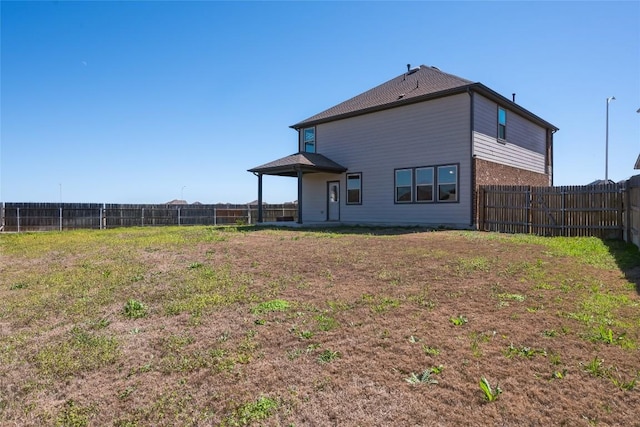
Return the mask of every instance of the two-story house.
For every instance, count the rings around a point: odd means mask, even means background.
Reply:
[[[553,136],[558,128],[484,85],[443,72],[434,67],[422,65],[414,68],[407,66],[406,72],[372,89],[291,126],[299,133],[297,153],[248,170],[258,176],[258,198],[262,207],[262,175],[296,176],[298,183],[298,223],[334,222],[348,224],[379,224],[441,226],[472,229],[476,223],[475,192],[480,185],[494,184],[548,186],[553,183]]]

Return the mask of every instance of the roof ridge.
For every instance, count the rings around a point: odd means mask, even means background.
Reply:
[[[410,99],[439,93],[473,84],[474,82],[449,73],[443,72],[439,68],[422,64],[416,70],[408,67],[407,71],[388,80],[370,89],[331,107],[290,127],[297,128],[313,123],[325,121],[351,115],[363,114],[374,109],[390,108],[398,104],[402,104]]]

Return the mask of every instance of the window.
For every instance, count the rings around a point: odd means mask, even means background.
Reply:
[[[457,201],[457,166],[441,166],[437,168],[438,170],[438,201],[443,202],[452,202]]]
[[[315,128],[304,128],[303,131],[303,138],[304,152],[312,153],[316,153],[315,140]]]
[[[416,168],[415,172],[416,188],[416,202],[430,202],[434,200],[433,192],[434,176],[434,171],[432,167],[426,168]]]
[[[413,199],[412,194],[412,189],[413,185],[412,180],[412,169],[401,169],[395,171],[395,201],[398,203],[405,203],[412,202]]]
[[[498,107],[498,139],[506,140],[506,110],[500,107]]]
[[[361,173],[351,173],[346,175],[347,197],[346,204],[361,204],[362,202],[361,196],[362,184]]]
[[[458,165],[444,165],[440,166],[428,166],[413,168],[395,169],[395,203],[425,203],[432,202],[441,203],[458,202]]]

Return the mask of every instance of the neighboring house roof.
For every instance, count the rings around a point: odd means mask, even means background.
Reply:
[[[419,67],[411,68],[406,72],[378,86],[296,124],[289,127],[296,129],[304,127],[392,108],[400,106],[465,92],[473,90],[499,103],[504,105],[546,128],[558,131],[558,128],[485,86],[457,76],[443,72],[435,67],[422,65]]]
[[[616,182],[612,180],[609,180],[599,179],[587,184],[588,186],[605,185],[616,184]]]
[[[640,169],[640,154],[639,154],[636,160],[634,167],[635,170]]]
[[[322,155],[317,153],[302,153],[296,153],[282,158],[248,170],[250,172],[272,175],[289,176],[296,176],[299,170],[305,173],[316,172],[323,172],[340,173],[344,172],[348,169]]]

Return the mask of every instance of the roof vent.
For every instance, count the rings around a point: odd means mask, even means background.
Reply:
[[[407,64],[407,73],[405,74],[409,75],[414,73],[420,70],[420,66],[411,68],[411,65],[409,64]]]
[[[441,70],[439,68],[435,66],[431,66],[431,68],[439,71]]]

